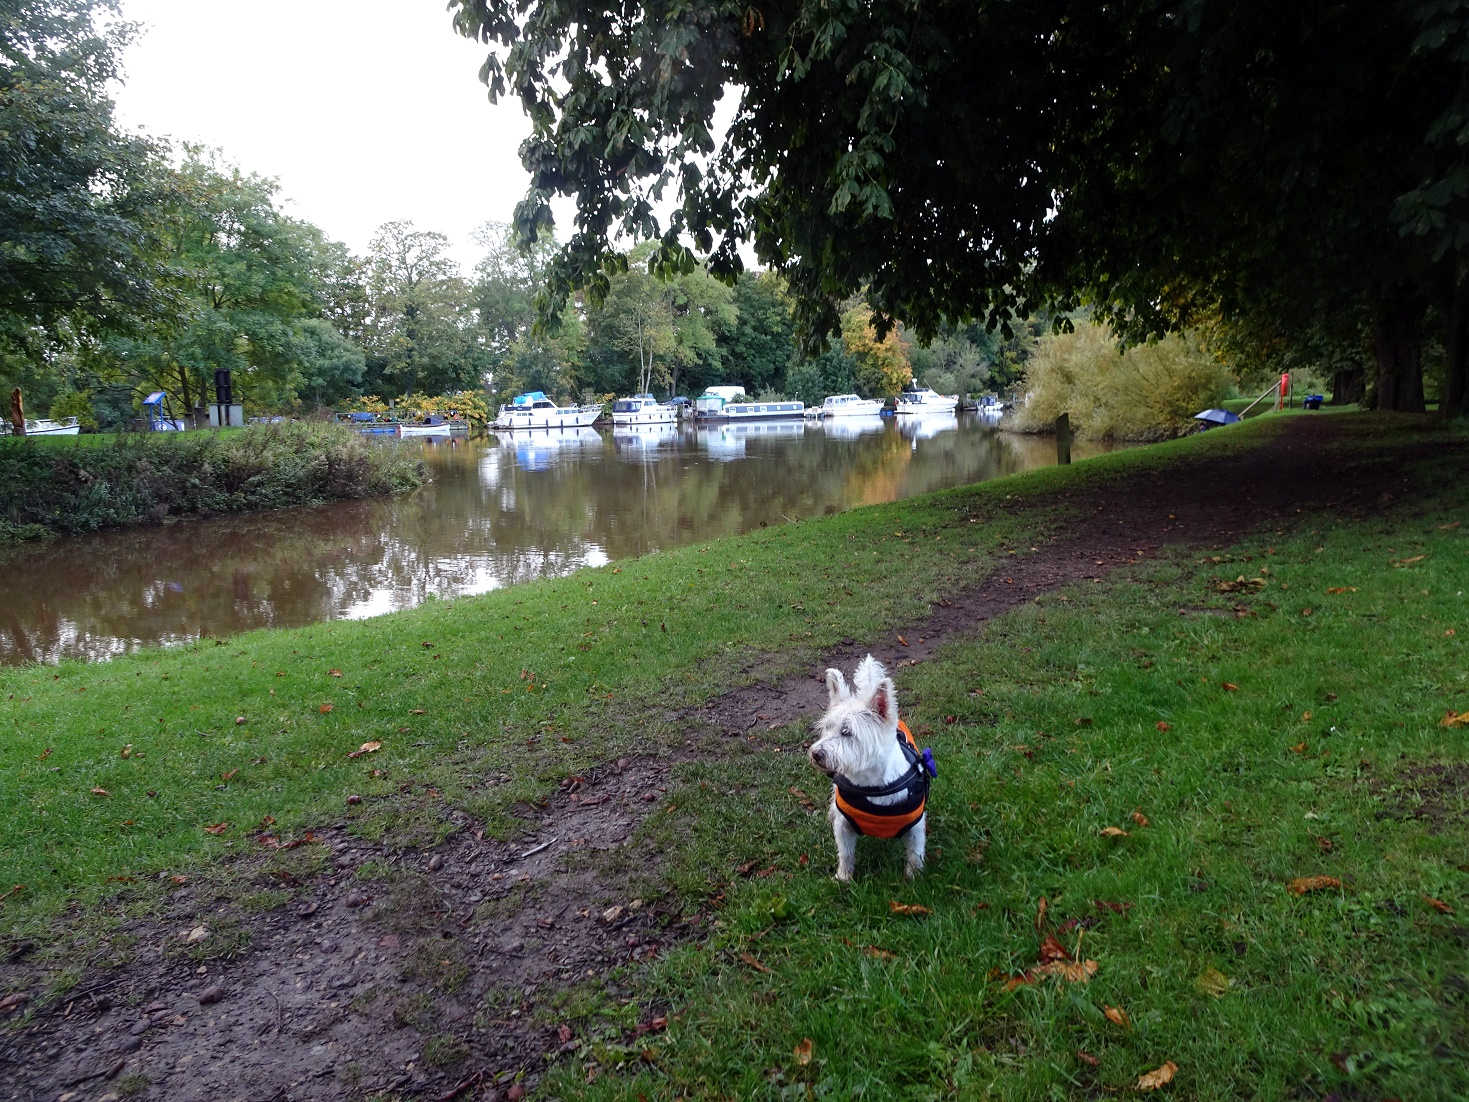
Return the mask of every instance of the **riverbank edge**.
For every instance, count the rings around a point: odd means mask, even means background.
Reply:
[[[176,519],[251,512],[410,492],[424,483],[428,472],[421,461],[394,448],[377,446],[345,427],[326,424],[286,423],[219,432],[130,434],[99,442],[83,437],[0,438],[0,547],[105,529],[165,523]]]

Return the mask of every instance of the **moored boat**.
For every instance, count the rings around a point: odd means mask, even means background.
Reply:
[[[824,417],[869,416],[880,414],[882,403],[875,399],[864,399],[853,393],[827,396],[818,411],[818,415]]]
[[[591,426],[602,413],[602,405],[559,407],[540,390],[519,394],[509,403],[502,405],[492,427],[507,430],[533,428],[570,428]]]
[[[431,416],[421,421],[413,422],[402,422],[397,425],[397,434],[399,438],[450,439],[453,434],[453,426],[446,418]]]
[[[395,421],[381,419],[375,412],[354,411],[336,414],[337,422],[348,426],[360,434],[374,436],[398,436],[398,427]]]
[[[25,424],[27,436],[60,435],[75,435],[79,433],[78,419],[73,416],[61,420],[45,419],[26,419]],[[13,430],[9,421],[0,422],[0,435],[11,434]]]
[[[902,414],[950,413],[955,411],[958,403],[957,396],[940,395],[929,388],[920,386],[913,378],[896,397],[895,413]]]
[[[710,387],[696,402],[696,417],[703,421],[725,421],[791,419],[799,419],[804,417],[806,407],[802,401],[750,401],[744,397],[742,388]],[[738,400],[732,399],[719,391],[737,390]]]
[[[677,407],[660,403],[650,394],[644,393],[614,400],[612,408],[612,421],[614,426],[618,427],[672,423],[678,421],[678,411]]]

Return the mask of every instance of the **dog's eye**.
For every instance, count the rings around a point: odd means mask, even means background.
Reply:
[[[840,733],[842,737],[851,737],[853,733],[850,725],[843,723]]]

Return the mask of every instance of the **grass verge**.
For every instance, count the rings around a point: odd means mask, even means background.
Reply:
[[[1468,486],[1429,456],[1403,468],[1413,504],[1377,520],[1311,517],[1303,527],[1207,556],[1178,555],[1020,608],[898,678],[908,722],[938,753],[928,872],[913,886],[901,881],[899,847],[862,844],[855,888],[830,883],[831,845],[824,818],[790,791],[821,792],[799,754],[800,726],[755,733],[743,753],[681,766],[678,790],[644,828],[684,906],[720,911],[709,941],[674,951],[648,975],[638,1003],[672,1006],[668,1030],[629,1041],[629,1007],[580,991],[574,1003],[582,1054],[555,1069],[546,1090],[561,1096],[1077,1096],[1136,1087],[1144,1074],[1174,1064],[1173,1090],[1192,1097],[1461,1097],[1466,1091],[1465,728],[1441,726],[1446,712],[1469,711],[1464,655]],[[450,803],[507,832],[515,803],[536,799],[566,776],[627,751],[683,743],[679,712],[755,676],[807,671],[826,648],[920,616],[932,598],[984,576],[1002,553],[1064,523],[1088,490],[1257,447],[1285,424],[1272,420],[914,501],[842,514],[372,621],[251,635],[107,663],[0,672],[0,827],[6,936],[29,938],[119,892],[148,906],[148,885],[336,817],[405,845],[433,842]],[[1431,440],[1391,419],[1350,418],[1341,441],[1343,471],[1362,448]],[[1335,878],[1296,895],[1294,879]]]

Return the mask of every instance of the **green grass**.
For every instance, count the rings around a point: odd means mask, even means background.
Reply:
[[[726,755],[688,764],[641,840],[668,862],[650,890],[715,913],[708,942],[676,949],[655,967],[634,1004],[576,991],[576,1031],[590,1046],[555,1069],[544,1091],[564,1097],[1084,1097],[1131,1088],[1140,1075],[1173,1060],[1178,1098],[1461,1097],[1467,1092],[1465,787],[1436,785],[1423,766],[1469,762],[1466,730],[1439,726],[1446,710],[1469,711],[1469,529],[1469,488],[1457,466],[1429,458],[1402,467],[1417,496],[1386,520],[1304,517],[1301,527],[1210,556],[1177,555],[1023,606],[897,679],[906,719],[941,762],[930,806],[930,869],[912,886],[901,880],[901,846],[862,843],[855,887],[833,884],[830,830],[789,791],[823,792],[800,752],[804,726],[753,731]],[[463,807],[500,832],[514,829],[508,809],[619,753],[684,742],[673,713],[756,677],[809,672],[825,649],[919,617],[927,599],[983,577],[1004,554],[1067,520],[1055,490],[1084,502],[1084,488],[1256,446],[1287,423],[1274,419],[895,505],[863,509],[370,621],[270,632],[112,661],[0,672],[0,845],[4,935],[40,936],[59,916],[120,898],[147,909],[176,873],[218,877],[217,859],[256,848],[261,827],[283,838],[336,819],[400,844],[429,844],[446,832],[444,807]],[[1047,930],[1098,967],[1089,984],[1003,982],[1037,964],[1040,898]],[[1356,449],[1455,438],[1410,419],[1354,417],[1344,421],[1343,469]],[[653,1006],[670,1010],[668,1031],[634,1038],[630,1027]],[[1342,888],[1295,896],[1287,883],[1312,874],[1338,877]],[[890,901],[922,904],[928,917],[894,916]],[[1222,593],[1240,575],[1263,584]],[[769,876],[737,874],[753,858]]]
[[[789,729],[755,764],[717,761],[686,770],[703,806],[668,832],[690,836],[679,884],[689,898],[723,890],[724,904],[709,944],[681,949],[663,963],[645,997],[678,1009],[650,1057],[611,1071],[625,1055],[614,1045],[554,1075],[547,1093],[590,1097],[677,1096],[1080,1097],[1132,1088],[1140,1076],[1172,1060],[1179,1068],[1172,1090],[1192,1098],[1366,1097],[1463,1098],[1469,1091],[1469,999],[1463,918],[1441,913],[1430,900],[1469,907],[1465,779],[1436,796],[1417,771],[1426,762],[1467,766],[1466,731],[1439,725],[1446,711],[1469,711],[1469,534],[1463,527],[1467,489],[1446,479],[1427,486],[1425,506],[1394,522],[1318,523],[1285,539],[1241,545],[1220,562],[1181,555],[1111,583],[1048,596],[993,623],[984,636],[898,678],[909,721],[935,749],[942,770],[930,800],[930,868],[913,886],[901,881],[901,847],[863,841],[854,889],[827,881],[834,859],[823,817],[803,811],[788,788],[818,789]],[[1037,964],[1039,900],[1049,903],[1043,927],[1099,967],[1087,985],[1048,978],[1008,990],[1004,980]],[[1294,878],[1334,875],[1341,889],[1292,895]],[[1266,584],[1245,599],[1216,587],[1243,574]],[[733,876],[750,857],[778,871],[758,882]],[[895,917],[893,900],[929,907],[928,918]],[[1106,1006],[1125,1010],[1130,1027],[1107,1020]],[[1425,820],[1425,796],[1446,804]]]

